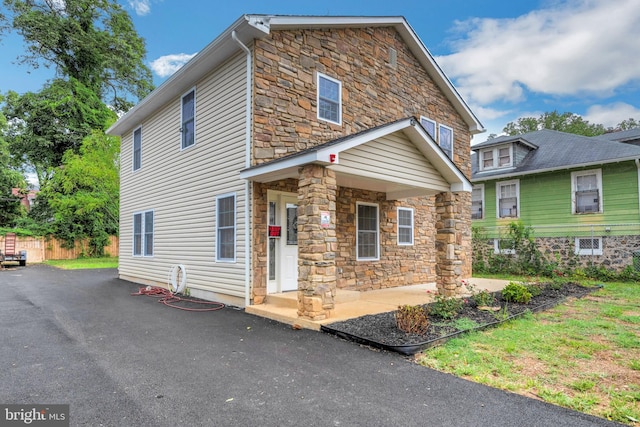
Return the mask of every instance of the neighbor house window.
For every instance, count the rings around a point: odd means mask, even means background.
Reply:
[[[514,247],[514,241],[511,239],[494,239],[494,254],[511,255],[515,255],[516,251]]]
[[[436,141],[437,140],[436,135],[436,122],[433,120],[429,119],[425,117],[421,117],[420,122],[421,124],[434,141]]]
[[[216,209],[217,215],[217,243],[216,260],[230,262],[235,261],[236,233],[236,207],[235,194],[228,194],[217,197]]]
[[[575,239],[575,253],[578,255],[603,255],[602,246],[602,237],[592,238],[585,238],[581,237]]]
[[[133,136],[133,170],[135,171],[141,168],[141,154],[142,132],[142,128],[140,127],[134,131]]]
[[[357,229],[357,260],[376,260],[380,257],[378,253],[379,238],[378,206],[373,204],[357,203],[357,215],[356,219]]]
[[[472,193],[472,204],[471,219],[484,219],[484,208],[483,210],[484,202],[483,204],[484,198],[484,185],[477,185],[473,186]]]
[[[602,184],[601,169],[591,170],[586,171],[572,172],[571,176],[572,182],[572,202],[574,214],[598,213],[603,211],[602,200]]]
[[[398,245],[413,245],[413,235],[414,231],[413,218],[413,209],[407,208],[403,208],[399,207],[397,211],[398,229]]]
[[[519,180],[514,180],[512,181],[499,182],[496,184],[497,204],[497,218],[517,218],[519,215]]]
[[[480,170],[486,170],[509,167],[513,166],[513,148],[511,144],[495,147],[480,150],[479,155],[479,162]]]
[[[318,109],[318,118],[324,120],[338,124],[341,124],[341,82],[324,75],[317,73],[317,79],[318,97],[317,101]]]
[[[442,149],[447,155],[451,159],[453,159],[453,129],[444,125],[440,124],[439,127],[439,144]]]
[[[183,149],[187,148],[195,144],[195,89],[182,96],[181,105],[181,148]]]
[[[154,234],[154,210],[144,211],[145,212],[134,213],[133,224],[133,256],[153,256],[154,248],[154,244],[153,240]]]

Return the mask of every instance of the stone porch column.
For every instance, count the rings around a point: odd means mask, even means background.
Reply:
[[[469,193],[462,192],[458,193],[444,192],[436,195],[436,259],[437,289],[440,294],[450,296],[458,294],[462,292],[461,280],[470,274],[471,247],[470,234],[470,198]]]
[[[314,320],[322,320],[330,317],[330,313],[334,306],[334,300],[336,292],[336,274],[335,253],[337,249],[336,226],[336,196],[337,190],[335,172],[320,165],[307,165],[299,169],[298,199],[298,317]]]

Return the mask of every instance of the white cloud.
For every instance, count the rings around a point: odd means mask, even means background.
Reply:
[[[589,108],[583,118],[591,123],[601,124],[607,127],[614,127],[621,122],[630,118],[640,120],[640,109],[637,108],[629,104],[621,102],[617,102],[609,105],[594,105]]]
[[[602,96],[611,95],[616,88],[640,80],[640,9],[636,0],[566,0],[553,7],[534,11],[513,19],[485,19],[475,18],[457,23],[456,31],[465,37],[453,45],[455,53],[435,58],[447,74],[455,80],[456,86],[471,103],[485,104],[497,101],[517,102],[523,99],[525,89],[534,92],[552,95],[566,95],[588,93]]]
[[[150,63],[151,68],[158,76],[163,78],[169,76],[175,72],[179,69],[192,58],[197,54],[189,54],[181,53],[179,54],[173,54],[162,56],[155,60]]]
[[[149,14],[151,10],[151,1],[149,0],[129,0],[129,5],[135,12],[138,16],[143,16]]]

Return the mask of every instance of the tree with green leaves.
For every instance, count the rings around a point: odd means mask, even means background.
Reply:
[[[53,230],[55,235],[71,245],[77,240],[90,239],[87,255],[101,255],[110,235],[118,235],[119,205],[119,138],[105,135],[102,131],[94,131],[90,136],[84,139],[78,153],[68,150],[63,159],[64,165],[58,169],[46,186],[40,191],[41,202],[46,202],[53,217]]]
[[[115,113],[105,106],[95,93],[73,78],[67,80],[57,79],[47,85],[38,93],[29,92],[22,95],[9,91],[3,110],[6,116],[11,118],[6,134],[15,162],[25,164],[35,171],[40,185],[44,185],[53,175],[56,168],[62,164],[63,157],[69,149],[77,153],[84,138],[95,129],[105,130],[107,125],[115,120]]]
[[[12,227],[17,219],[23,214],[20,203],[20,199],[12,194],[12,188],[26,188],[26,182],[23,175],[17,170],[11,166],[9,150],[8,145],[3,136],[7,127],[7,123],[6,119],[2,113],[0,113],[0,226],[7,227]]]
[[[23,37],[26,44],[26,53],[19,58],[20,62],[33,68],[54,66],[57,76],[66,80],[73,79],[96,94],[99,98],[117,111],[127,111],[132,105],[132,98],[141,99],[152,90],[151,72],[144,62],[146,51],[144,40],[138,35],[128,14],[117,2],[110,0],[3,0],[7,12],[5,16],[0,15],[0,29],[14,29]]]
[[[595,136],[603,134],[606,130],[604,126],[600,124],[593,124],[576,114],[568,112],[560,113],[556,111],[542,113],[541,117],[526,117],[520,118],[514,122],[508,123],[503,130],[507,135],[518,135],[543,129],[547,129],[586,136]]]

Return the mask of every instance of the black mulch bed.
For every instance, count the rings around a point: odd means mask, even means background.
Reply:
[[[508,315],[506,319],[497,315],[505,311],[493,312],[479,310],[471,298],[466,298],[462,309],[455,318],[448,320],[439,319],[433,316],[429,316],[429,327],[424,335],[410,334],[403,332],[396,327],[395,312],[389,312],[366,316],[321,326],[321,330],[334,335],[363,344],[408,355],[414,354],[424,349],[439,345],[456,336],[463,333],[496,325],[519,316],[528,312],[540,311],[557,305],[568,298],[581,298],[600,287],[585,287],[572,283],[566,283],[559,289],[554,289],[547,285],[543,285],[541,294],[532,298],[528,304],[506,303],[502,300],[501,292],[492,293],[498,302],[494,305],[505,309],[505,304]],[[465,318],[472,320],[479,326],[471,329],[460,330],[454,326],[456,320]],[[427,311],[431,304],[426,304]]]

